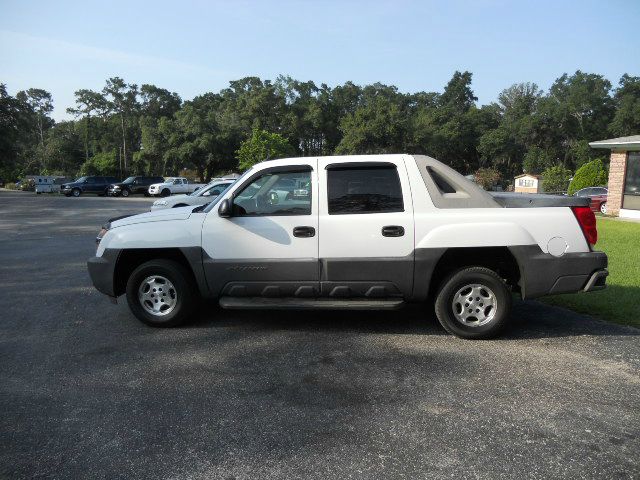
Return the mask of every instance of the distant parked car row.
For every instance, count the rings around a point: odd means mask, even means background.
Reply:
[[[67,196],[79,197],[84,194],[91,194],[128,197],[133,194],[142,194],[146,196],[167,196],[178,193],[193,193],[205,185],[192,183],[183,177],[170,177],[166,179],[159,176],[131,176],[121,182],[116,177],[102,176],[83,176],[74,181],[61,185],[60,192]]]

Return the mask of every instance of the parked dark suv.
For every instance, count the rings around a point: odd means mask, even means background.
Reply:
[[[109,186],[108,194],[114,196],[120,196],[127,197],[131,194],[144,194],[145,196],[149,196],[148,189],[151,184],[164,182],[164,178],[157,176],[132,176],[119,183],[115,183]]]
[[[82,194],[88,193],[100,195],[106,195],[108,192],[108,188],[111,184],[120,182],[116,177],[106,176],[83,176],[72,182],[61,185],[60,191],[66,196],[71,196],[78,197]]]

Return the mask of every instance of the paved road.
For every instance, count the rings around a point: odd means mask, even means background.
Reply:
[[[383,313],[339,313],[227,312],[205,304],[198,320],[182,329],[160,330],[145,327],[131,316],[122,301],[116,306],[91,288],[84,261],[94,253],[94,237],[104,218],[148,208],[149,199],[66,198],[0,192],[0,478],[48,477],[63,478],[215,478],[227,479],[298,478],[638,478],[640,474],[640,332],[537,303],[520,303],[514,309],[514,326],[502,340],[469,342],[446,336],[425,307]]]

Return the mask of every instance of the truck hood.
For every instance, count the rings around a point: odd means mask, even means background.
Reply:
[[[112,228],[141,223],[178,220],[185,220],[189,218],[194,208],[192,205],[187,207],[175,208],[152,211],[140,214],[121,217],[109,220],[109,227]]]

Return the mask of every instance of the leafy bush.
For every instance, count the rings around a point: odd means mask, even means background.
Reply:
[[[608,173],[601,159],[596,159],[585,164],[577,170],[569,187],[568,194],[571,195],[580,189],[588,187],[606,185],[608,178]]]
[[[118,170],[118,163],[115,151],[107,152],[97,153],[82,164],[80,171],[80,175],[115,175]]]
[[[563,192],[567,189],[571,176],[571,171],[560,165],[556,165],[548,168],[542,173],[543,181],[543,188],[545,192]]]
[[[476,183],[484,189],[487,190],[491,189],[493,187],[500,181],[501,177],[500,173],[496,169],[488,168],[479,168],[474,175],[474,179]]]

